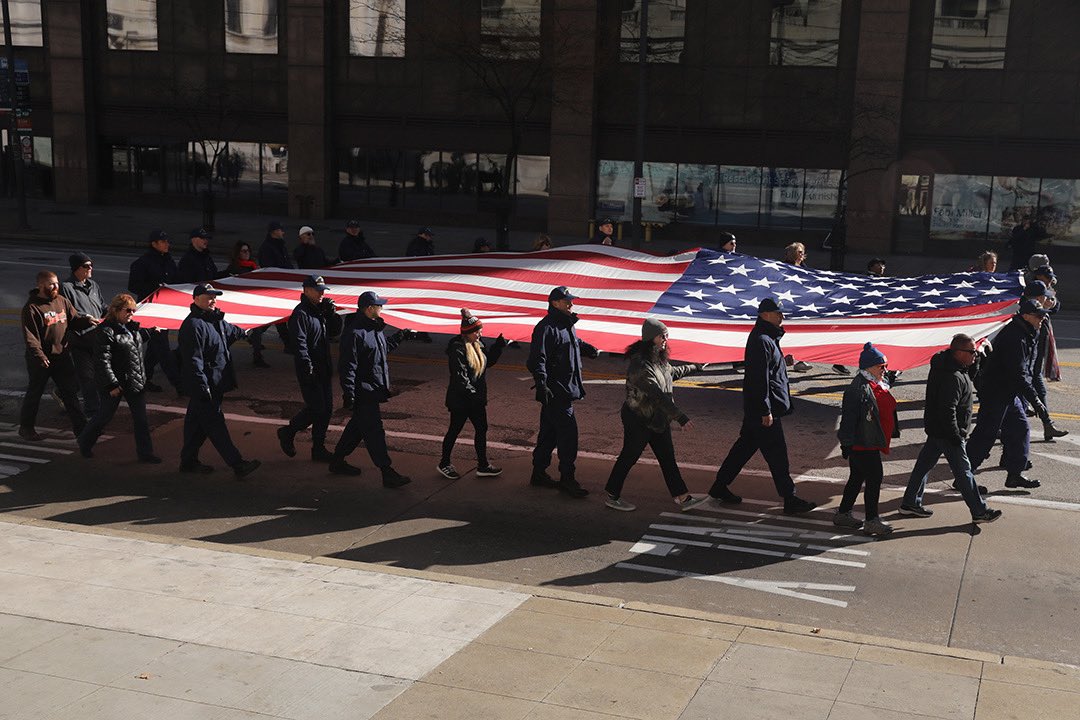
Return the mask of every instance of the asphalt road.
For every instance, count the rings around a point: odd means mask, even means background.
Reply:
[[[278,449],[272,430],[300,407],[290,359],[270,345],[271,370],[254,370],[245,344],[237,348],[241,388],[226,402],[238,446],[266,464],[246,483],[235,483],[227,472],[197,478],[175,474],[183,406],[170,392],[151,396],[155,443],[168,464],[155,469],[135,464],[128,420],[122,410],[90,461],[77,457],[53,403],[43,404],[41,427],[58,429],[54,440],[39,447],[20,442],[8,424],[0,433],[0,510],[61,521],[251,545],[589,592],[1080,664],[1080,562],[1071,551],[1080,539],[1079,424],[1080,319],[1055,319],[1064,378],[1051,386],[1051,407],[1070,436],[1056,443],[1033,443],[1033,472],[1044,486],[1030,494],[1004,491],[995,451],[980,478],[1006,516],[974,533],[943,464],[935,472],[927,502],[938,512],[929,520],[892,517],[923,436],[920,423],[924,370],[905,373],[895,391],[901,402],[902,437],[887,461],[883,511],[898,530],[885,542],[835,534],[829,520],[847,474],[834,438],[840,395],[849,380],[826,369],[795,377],[796,413],[786,424],[801,493],[826,507],[798,521],[780,515],[765,466],[756,458],[734,488],[748,499],[738,508],[703,507],[680,515],[667,497],[656,466],[643,463],[631,475],[623,496],[640,506],[633,514],[604,509],[599,497],[621,439],[622,359],[610,356],[588,363],[588,397],[578,405],[582,453],[578,476],[594,494],[582,502],[528,486],[529,451],[535,438],[536,415],[523,347],[510,347],[490,375],[492,459],[507,469],[501,479],[476,479],[469,444],[459,441],[454,460],[465,477],[451,484],[433,471],[446,422],[443,342],[407,344],[393,358],[392,374],[401,393],[384,408],[395,464],[415,481],[402,491],[383,490],[362,448],[353,457],[366,473],[357,480],[332,476],[304,459],[309,440],[298,437],[299,457],[289,461]],[[694,420],[694,430],[676,433],[677,450],[690,489],[703,493],[738,430],[741,375],[724,371],[693,376],[677,388],[677,402]],[[0,363],[0,422],[14,423],[25,375],[17,315],[40,265],[65,270],[66,254],[49,249],[6,249],[0,265],[0,338],[10,350]],[[96,252],[96,276],[108,293],[123,289],[129,257]],[[202,459],[222,466],[209,445]]]

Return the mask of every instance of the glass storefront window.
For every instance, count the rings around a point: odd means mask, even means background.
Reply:
[[[11,16],[11,28],[13,45],[39,47],[43,46],[43,36],[41,6],[40,0],[8,0]],[[0,46],[5,45],[5,38],[0,31]]]
[[[844,206],[844,199],[841,195],[842,189],[840,185],[842,171],[825,169],[806,169],[804,177],[802,228],[831,228],[836,218],[838,208]]]
[[[154,51],[158,49],[157,0],[106,0],[106,11],[107,48],[113,50]]]
[[[716,222],[718,179],[717,165],[680,164],[678,166],[678,183],[683,201],[679,209],[678,220],[683,222],[714,225]]]
[[[802,169],[792,168],[764,168],[764,181],[762,187],[761,212],[761,225],[765,227],[800,227],[801,217],[804,176]]]
[[[225,51],[231,53],[254,54],[276,54],[278,50],[278,0],[224,0],[225,20]]]
[[[633,171],[634,164],[630,161],[610,160],[601,159],[598,163],[597,182],[598,181],[596,217],[608,216],[618,220],[631,220],[633,212],[633,200],[632,193]]]
[[[1049,236],[1049,241],[1053,244],[1064,244],[1075,245],[1080,244],[1080,180],[1070,179],[1048,179],[1043,179],[1039,196],[1038,221],[1042,228]]]
[[[900,195],[897,209],[898,215],[913,217],[924,217],[929,213],[930,203],[930,175],[901,175]]]
[[[678,165],[672,163],[645,162],[643,166],[643,176],[645,180],[646,194],[641,203],[641,217],[644,222],[656,222],[669,223],[684,214],[693,201],[692,196],[679,190],[677,171]]]
[[[992,178],[988,176],[958,175],[934,175],[933,206],[931,214],[930,231],[931,239],[951,240],[962,239],[980,239],[986,237],[989,217],[990,195]]]
[[[481,51],[485,56],[493,58],[516,59],[538,58],[540,54],[541,12],[541,0],[481,0]]]
[[[836,67],[839,49],[842,0],[773,0],[770,51],[770,64],[778,66],[821,66]]]
[[[1040,178],[1008,177],[996,176],[993,180],[991,191],[991,203],[988,229],[990,238],[1004,241],[1008,239],[1014,227],[1026,217],[1035,217],[1039,201]]]
[[[718,223],[723,226],[757,226],[760,207],[762,178],[762,168],[754,166],[720,166],[718,181]]]
[[[350,36],[349,49],[350,55],[373,57],[405,57],[405,22],[406,0],[349,0],[349,30]]]
[[[954,69],[1000,69],[1004,68],[1011,0],[935,0],[935,8],[930,60],[930,67]]]
[[[685,12],[686,0],[651,0],[648,4],[647,36],[647,61],[657,63],[680,63],[685,43]],[[620,60],[624,62],[637,62],[639,53],[641,0],[632,0],[623,3],[624,8],[621,15]]]

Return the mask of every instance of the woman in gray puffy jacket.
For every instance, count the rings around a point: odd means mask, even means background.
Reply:
[[[622,488],[629,471],[636,464],[647,444],[653,450],[670,493],[681,511],[705,502],[707,496],[694,496],[689,493],[676,462],[671,430],[671,421],[678,422],[681,427],[687,427],[691,421],[673,402],[673,382],[690,373],[703,369],[705,365],[691,364],[674,367],[668,362],[669,355],[667,347],[668,331],[661,321],[650,318],[644,321],[641,340],[628,347],[626,353],[629,360],[626,383],[626,399],[621,409],[624,436],[623,445],[606,485],[607,497],[606,506],[619,511],[633,511],[637,507],[621,498]]]
[[[79,450],[84,457],[93,457],[92,449],[103,430],[113,417],[122,399],[127,401],[132,416],[137,456],[140,462],[158,464],[162,460],[154,454],[146,412],[145,392],[146,378],[144,355],[147,333],[131,318],[136,309],[136,301],[130,294],[122,293],[115,296],[110,303],[104,320],[94,332],[94,355],[95,379],[100,392],[101,404],[78,437]]]

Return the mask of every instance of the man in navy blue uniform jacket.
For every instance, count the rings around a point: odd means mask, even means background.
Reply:
[[[739,436],[719,469],[709,495],[720,502],[734,504],[741,502],[741,498],[730,491],[729,486],[752,456],[760,450],[769,467],[777,492],[784,500],[784,514],[809,513],[817,504],[797,497],[791,474],[781,419],[793,411],[784,356],[780,348],[780,339],[784,336],[782,306],[772,298],[764,298],[759,305],[757,321],[748,338],[744,354],[745,372],[743,390],[744,416]]]

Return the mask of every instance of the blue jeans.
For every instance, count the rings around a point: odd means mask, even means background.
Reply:
[[[136,451],[139,458],[153,457],[153,447],[146,412],[145,393],[124,393],[115,397],[104,391],[101,395],[101,403],[98,410],[90,419],[78,438],[80,449],[88,450],[92,448],[104,429],[113,417],[122,399],[127,401],[132,417]]]
[[[946,440],[928,437],[918,456],[907,486],[903,501],[905,505],[921,506],[929,472],[936,464],[943,454],[953,473],[956,485],[973,516],[980,515],[988,509],[977,488],[971,464],[966,451],[966,442],[962,441],[958,446]]]

